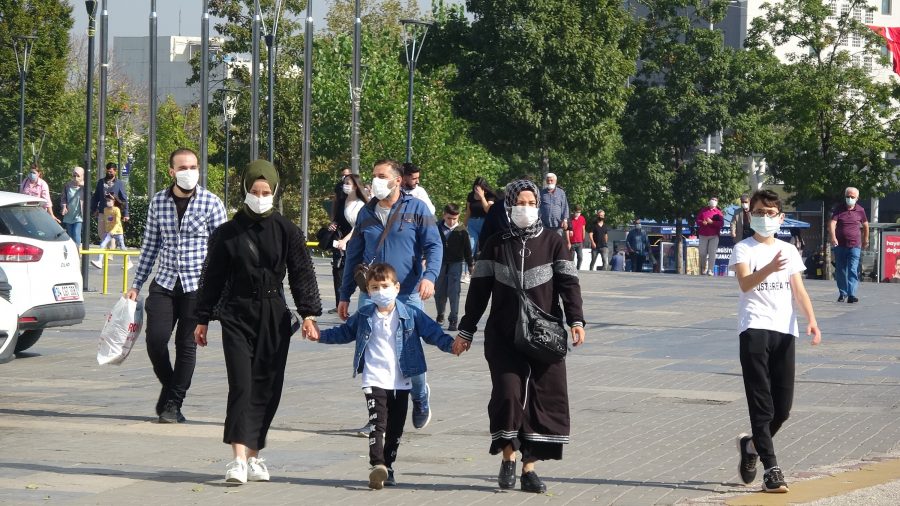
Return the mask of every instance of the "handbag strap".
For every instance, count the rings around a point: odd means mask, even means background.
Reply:
[[[379,241],[374,251],[375,255],[377,256],[378,251],[381,249],[392,226],[396,221],[400,213],[399,207],[398,205],[398,209],[394,211],[394,212],[387,221],[384,229],[380,236]],[[374,262],[375,256],[373,256],[373,260],[368,263],[370,264]],[[379,205],[376,201],[375,206]]]
[[[520,295],[527,297],[522,282],[518,269],[516,265],[511,242],[508,242],[502,246],[503,252],[514,278],[515,287]]]

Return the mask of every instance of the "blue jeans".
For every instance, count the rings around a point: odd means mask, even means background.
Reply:
[[[835,260],[835,279],[841,296],[856,296],[857,289],[859,282],[859,266],[861,250],[859,247],[852,247],[838,246],[833,248],[833,253]]]
[[[473,255],[477,254],[478,240],[486,218],[478,218],[470,217],[466,223],[466,227],[470,237],[470,243]]]
[[[77,222],[75,223],[64,223],[66,233],[76,244],[80,249],[82,241],[82,222]]]
[[[435,294],[435,302],[438,315],[443,315],[445,310],[447,302],[449,298],[450,310],[448,321],[450,323],[458,323],[459,302],[461,289],[461,279],[465,262],[453,262],[455,263],[443,264],[437,280]]]
[[[426,383],[427,381],[426,372],[419,375],[411,377],[412,386],[410,395],[414,402],[426,402],[428,398],[428,393],[426,389]],[[415,291],[410,294],[402,294],[398,295],[397,300],[407,305],[416,307],[424,311],[424,305],[417,291]],[[372,304],[371,300],[366,293],[360,292],[358,300],[358,306],[357,311],[361,307],[367,304]]]

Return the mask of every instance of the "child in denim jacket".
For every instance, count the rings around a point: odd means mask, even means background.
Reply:
[[[407,415],[411,377],[425,372],[427,368],[420,338],[448,353],[452,353],[453,337],[444,333],[440,326],[420,309],[396,301],[400,286],[394,268],[387,264],[372,264],[366,278],[369,296],[374,303],[363,306],[343,324],[321,332],[319,341],[326,344],[339,344],[356,343],[353,364],[353,375],[362,374],[362,384],[369,411],[369,421],[373,429],[369,436],[369,453],[371,469],[369,476],[369,488],[376,489],[396,485],[392,465],[395,460]]]

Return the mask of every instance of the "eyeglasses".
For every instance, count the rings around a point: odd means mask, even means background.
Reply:
[[[762,217],[775,218],[781,215],[781,212],[774,210],[768,210],[770,211],[762,210],[755,210],[750,213],[752,217]]]

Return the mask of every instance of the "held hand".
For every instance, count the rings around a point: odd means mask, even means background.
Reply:
[[[345,321],[349,318],[349,301],[339,301],[337,308],[338,312],[338,316]]]
[[[781,251],[778,251],[772,261],[765,267],[769,273],[774,273],[785,269],[788,262],[788,258],[782,258]]]
[[[807,336],[811,335],[813,336],[811,340],[811,345],[816,345],[820,344],[821,340],[821,333],[816,323],[812,323],[807,326],[807,333],[806,331]]]
[[[333,232],[334,231],[337,229],[337,224],[334,222],[333,222],[329,224],[328,229],[328,230]]]
[[[128,216],[124,216],[122,219],[123,222],[128,222],[130,219],[130,217]]]
[[[584,343],[585,338],[586,334],[584,327],[579,326],[577,327],[572,327],[571,330],[573,346],[578,346]]]
[[[434,283],[427,279],[421,279],[418,290],[420,298],[424,301],[429,299],[434,293]]]
[[[124,296],[128,299],[132,301],[136,301],[138,297],[139,292],[136,288],[132,288],[128,290]]]
[[[467,340],[458,335],[453,342],[452,351],[454,355],[458,356],[469,349],[472,344]]]
[[[207,336],[208,326],[206,325],[198,324],[195,329],[194,334],[194,340],[197,345],[204,347],[207,345]]]
[[[311,320],[304,320],[302,327],[302,336],[309,340],[314,342],[318,341],[320,336],[320,332],[316,322]]]

